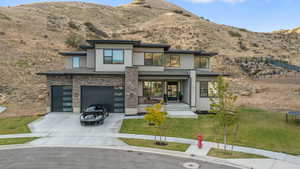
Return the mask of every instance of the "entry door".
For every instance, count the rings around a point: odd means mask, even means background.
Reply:
[[[51,111],[54,112],[72,112],[72,86],[52,86],[51,89]]]
[[[171,101],[177,101],[178,99],[178,82],[167,82],[167,90],[168,100]]]

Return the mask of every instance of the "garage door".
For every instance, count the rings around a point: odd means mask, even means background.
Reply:
[[[51,86],[51,111],[54,112],[72,112],[72,86]]]
[[[124,96],[123,87],[102,86],[81,86],[81,112],[83,112],[89,105],[96,104],[100,104],[104,105],[108,108],[109,112],[123,113],[124,111]]]

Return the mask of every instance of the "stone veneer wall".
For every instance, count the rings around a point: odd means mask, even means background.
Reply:
[[[124,86],[124,78],[123,76],[109,75],[110,76],[104,75],[91,75],[87,76],[73,76],[73,111],[76,112],[80,112],[80,104],[81,90],[81,86],[110,86],[119,87]]]
[[[51,86],[54,85],[72,85],[73,87],[73,111],[79,113],[80,111],[80,104],[81,90],[81,86],[107,86],[124,87],[124,77],[120,75],[108,75],[110,76],[104,75],[88,75],[60,76],[56,76],[50,75],[52,76],[47,76],[48,86],[47,112],[50,112],[51,100]]]
[[[130,67],[126,67],[125,78],[125,113],[128,114],[137,114],[138,112],[138,68],[134,66]]]

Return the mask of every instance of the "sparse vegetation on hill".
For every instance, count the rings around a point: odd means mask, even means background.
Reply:
[[[0,7],[0,53],[0,84],[1,94],[6,96],[8,109],[4,115],[22,113],[20,114],[40,113],[44,108],[44,100],[47,88],[44,84],[44,77],[38,76],[35,73],[52,69],[63,69],[63,57],[58,55],[58,51],[66,51],[71,50],[78,45],[81,38],[69,37],[73,34],[77,34],[87,39],[108,39],[112,37],[115,39],[123,39],[140,40],[144,42],[163,43],[168,42],[173,48],[190,49],[201,49],[211,52],[216,52],[220,54],[212,59],[213,68],[217,71],[221,71],[226,70],[226,65],[222,61],[222,57],[266,57],[271,55],[282,60],[288,60],[295,64],[300,64],[300,35],[296,34],[289,34],[257,33],[248,31],[243,29],[214,23],[193,14],[175,5],[163,0],[144,0],[144,5],[130,4],[115,7],[79,2],[53,2],[29,4],[15,7]],[[27,67],[24,71],[20,65],[24,66],[23,63],[16,65],[18,60],[26,60],[35,65]],[[14,90],[8,93],[1,90],[2,85]],[[240,76],[240,72],[238,69],[235,74]],[[292,99],[300,99],[296,97]],[[19,110],[21,107],[23,111]]]

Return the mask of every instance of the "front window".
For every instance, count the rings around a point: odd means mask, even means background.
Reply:
[[[80,66],[80,57],[78,56],[76,56],[72,58],[72,64],[73,68],[79,68]]]
[[[200,97],[213,97],[217,95],[217,91],[215,90],[214,85],[216,85],[216,82],[214,81],[201,81],[200,84]]]
[[[104,52],[104,64],[124,64],[124,50],[120,49],[105,49]]]
[[[195,67],[198,68],[209,68],[209,58],[208,57],[200,56],[195,56]]]
[[[144,61],[144,65],[149,66],[162,66],[162,58],[163,54],[161,53],[145,53]]]
[[[165,66],[168,67],[180,67],[180,56],[176,55],[168,55],[170,56],[165,56]]]
[[[163,82],[161,81],[144,81],[143,84],[143,95],[149,97],[162,97],[163,95]]]

